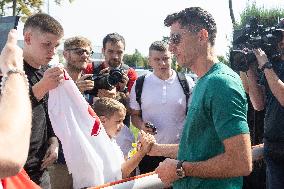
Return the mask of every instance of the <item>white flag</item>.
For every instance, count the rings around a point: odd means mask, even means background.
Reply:
[[[56,88],[49,92],[48,109],[49,115],[54,132],[61,142],[62,144],[64,155],[69,172],[72,173],[73,181],[73,188],[79,188],[95,186],[105,183],[121,179],[121,162],[118,161],[119,158],[115,158],[113,151],[114,151],[112,143],[105,131],[99,119],[84,98],[71,78],[65,72],[65,80]]]

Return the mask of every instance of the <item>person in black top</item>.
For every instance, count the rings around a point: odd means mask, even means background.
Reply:
[[[47,105],[48,95],[48,91],[57,87],[60,82],[64,77],[63,72],[63,68],[58,67],[48,68],[47,66],[55,54],[56,50],[60,43],[60,41],[64,34],[63,29],[60,23],[52,17],[46,14],[38,13],[29,17],[26,22],[23,29],[24,39],[23,55],[24,59],[24,70],[28,78],[30,86],[30,97],[32,105],[32,129],[30,141],[30,147],[27,161],[24,168],[33,181],[38,184],[44,189],[51,188],[49,175],[46,168],[56,160],[58,155],[58,140],[53,131],[49,118]]]
[[[260,49],[255,49],[254,52],[257,58],[257,66],[251,65],[247,73],[248,77],[249,91],[249,95],[254,109],[261,110],[265,108],[264,131],[264,157],[267,168],[267,185],[269,189],[273,189],[284,188],[284,163],[283,165],[284,157],[284,109],[284,20],[281,20],[278,25],[278,29],[282,35],[281,39],[278,43],[277,51],[280,53],[280,60],[271,62],[268,59],[264,51]],[[260,86],[257,82],[256,67],[262,70],[264,78],[260,81]]]

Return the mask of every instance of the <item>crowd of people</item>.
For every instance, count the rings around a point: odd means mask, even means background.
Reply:
[[[26,20],[23,31],[24,39],[23,50],[17,46],[17,30],[11,30],[6,45],[0,55],[1,82],[0,121],[1,148],[0,161],[0,188],[5,188],[14,180],[8,179],[25,173],[25,182],[29,182],[29,188],[73,188],[72,179],[64,158],[64,151],[60,141],[54,132],[48,112],[48,92],[55,89],[64,81],[67,72],[83,96],[98,116],[113,146],[112,152],[120,170],[117,178],[126,178],[132,175],[155,171],[165,186],[175,188],[234,189],[243,187],[243,177],[250,175],[253,169],[253,161],[262,158],[262,154],[255,156],[262,149],[267,171],[266,178],[266,186],[270,189],[284,188],[284,168],[282,162],[284,158],[284,28],[284,22],[279,23],[282,38],[277,47],[281,55],[279,61],[271,63],[262,49],[253,49],[257,60],[252,64],[247,72],[240,75],[218,60],[215,51],[215,43],[217,32],[216,22],[210,13],[199,7],[191,7],[167,16],[164,21],[165,26],[170,27],[169,44],[159,40],[150,44],[148,63],[154,72],[138,77],[134,69],[122,63],[126,44],[123,36],[117,33],[108,33],[102,41],[104,62],[91,62],[92,44],[90,40],[80,35],[65,39],[63,55],[66,63],[49,66],[64,35],[64,29],[58,21],[48,14],[36,13]],[[263,141],[257,147],[252,145],[248,120],[248,94],[254,110],[265,110]],[[181,67],[188,68],[198,75],[198,79],[196,83],[190,78],[171,69],[173,54]],[[140,130],[137,143],[137,152],[129,156],[129,152],[135,139],[129,128],[131,124]],[[263,73],[263,79],[258,82],[257,69]]]

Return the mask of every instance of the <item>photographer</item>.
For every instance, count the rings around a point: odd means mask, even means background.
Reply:
[[[284,90],[284,40],[284,20],[282,20],[277,27],[282,33],[282,40],[278,44],[276,51],[280,52],[281,56],[279,61],[269,61],[265,52],[259,48],[254,50],[258,65],[251,64],[247,72],[249,89],[249,95],[254,109],[261,110],[266,109],[264,124],[264,156],[267,166],[267,181],[269,189],[284,188],[284,168],[283,164],[284,156]],[[263,71],[264,76],[260,84],[256,83],[258,79],[257,74],[257,67]]]
[[[137,74],[134,69],[129,67],[123,63],[123,57],[125,50],[125,41],[123,37],[117,33],[111,33],[106,35],[103,41],[103,45],[102,52],[105,58],[105,61],[97,64],[93,62],[93,63],[87,65],[85,72],[87,74],[91,74],[98,75],[100,78],[104,73],[109,72],[111,76],[111,71],[115,69],[115,73],[121,73],[122,77],[114,77],[118,80],[114,82],[117,92],[123,92],[128,96],[131,89],[134,83],[137,78]],[[105,88],[99,88],[94,91],[92,95],[99,97],[108,97],[113,96],[113,91]],[[128,114],[124,122],[129,128],[130,124],[130,118]],[[92,100],[88,103],[92,103]]]

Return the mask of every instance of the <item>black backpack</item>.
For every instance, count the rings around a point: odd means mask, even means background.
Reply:
[[[186,113],[187,115],[188,108],[188,104],[189,98],[191,94],[191,91],[189,89],[189,85],[187,80],[185,74],[180,72],[176,72],[177,74],[178,79],[181,86],[186,97]],[[135,91],[136,95],[136,100],[141,108],[141,97],[143,86],[144,81],[146,74],[145,75],[139,76],[136,81]]]

